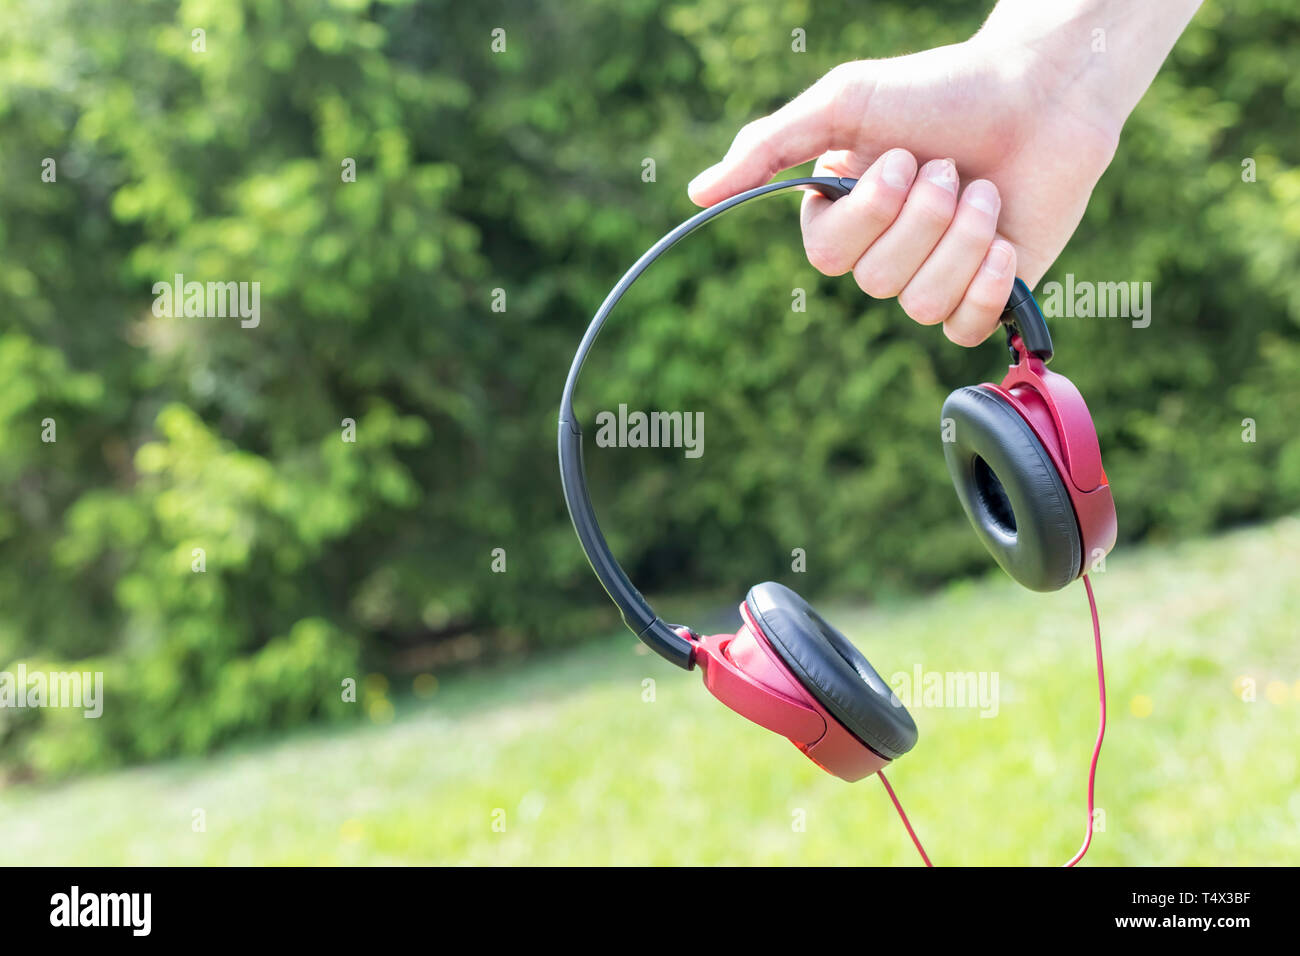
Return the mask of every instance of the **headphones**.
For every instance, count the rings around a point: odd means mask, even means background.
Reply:
[[[565,384],[559,416],[558,445],[563,490],[574,528],[589,562],[629,628],[655,652],[687,671],[699,665],[707,689],[730,709],[789,740],[823,769],[849,782],[875,774],[913,748],[917,740],[916,723],[862,653],[796,592],[775,581],[754,585],[740,606],[742,625],[737,633],[703,636],[688,627],[666,624],[652,609],[616,561],[596,520],[583,467],[582,436],[572,399],[582,366],[610,312],[635,280],[666,250],[708,221],[742,203],[781,191],[812,188],[833,200],[845,197],[857,182],[849,178],[807,177],[773,183],[743,192],[696,214],[656,242],[622,277],[595,314],[579,346]],[[1012,363],[1001,383],[962,387],[948,395],[941,412],[945,460],[960,502],[979,539],[1009,576],[1033,591],[1056,591],[1082,576],[1092,601],[1085,569],[1110,551],[1116,540],[1116,513],[1093,422],[1080,392],[1066,377],[1046,369],[1054,353],[1046,323],[1027,285],[1017,277],[1002,318]],[[1098,671],[1101,678],[1100,638],[1094,602]],[[906,825],[912,830],[886,779],[880,774]],[[1093,773],[1102,738],[1099,733],[1093,759]],[[1092,775],[1088,801],[1091,818]]]

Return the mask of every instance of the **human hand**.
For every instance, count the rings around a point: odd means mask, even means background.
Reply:
[[[862,290],[877,299],[897,296],[904,311],[921,324],[943,324],[947,338],[966,346],[980,343],[995,329],[1017,273],[1033,287],[1060,252],[1081,219],[1092,190],[1114,154],[1121,127],[1196,5],[1183,2],[1181,14],[1133,14],[1106,2],[1085,3],[1089,16],[1164,16],[1165,21],[1132,31],[1145,49],[1115,52],[1114,68],[1090,63],[1084,23],[1044,24],[1022,16],[1004,18],[1029,27],[1030,36],[996,28],[997,12],[985,29],[967,42],[894,59],[843,63],[782,109],[741,129],[725,157],[689,184],[690,198],[704,207],[763,183],[779,171],[817,157],[814,174],[859,178],[851,195],[835,202],[810,191],[800,213],[808,261],[827,276],[852,272]]]

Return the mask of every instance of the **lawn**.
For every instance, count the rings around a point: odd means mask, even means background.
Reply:
[[[784,741],[727,712],[690,675],[638,651],[629,634],[513,668],[449,676],[427,700],[406,696],[365,725],[301,733],[202,760],[148,766],[48,787],[22,784],[0,791],[0,862],[42,864],[917,864],[916,855],[877,780],[848,785],[821,772]],[[1203,541],[1119,551],[1094,579],[1100,607],[1112,714],[1096,788],[1105,824],[1084,864],[1300,864],[1300,518]],[[913,707],[921,742],[888,772],[935,864],[1055,864],[1072,856],[1083,834],[1083,790],[1097,708],[1090,627],[1083,588],[1039,596],[992,576],[898,605],[821,609],[863,649],[886,679],[903,670],[997,672],[999,693],[996,717],[974,708]]]

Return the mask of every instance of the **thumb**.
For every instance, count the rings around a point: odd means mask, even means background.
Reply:
[[[709,206],[738,193],[765,183],[777,172],[810,160],[829,150],[852,145],[837,142],[838,134],[834,121],[836,102],[845,82],[841,66],[829,72],[808,89],[774,113],[749,123],[739,131],[727,153],[721,161],[697,175],[688,186],[688,196],[698,205]]]

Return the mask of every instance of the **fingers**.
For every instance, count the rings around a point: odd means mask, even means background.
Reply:
[[[838,275],[851,268],[859,287],[874,298],[898,297],[902,309],[919,324],[943,324],[946,337],[958,344],[971,347],[985,340],[996,328],[1015,279],[1017,258],[1014,246],[996,233],[1001,200],[997,187],[988,180],[973,180],[958,197],[958,176],[951,160],[933,160],[915,171],[915,161],[905,150],[893,150],[877,159],[848,197],[833,203],[823,197],[806,198],[802,218],[806,253],[811,263],[826,275]],[[836,158],[823,157],[823,165],[835,166]],[[913,176],[908,186],[899,186],[908,175]]]
[[[880,156],[861,177],[849,196],[834,202],[819,194],[811,192],[806,195],[801,212],[801,223],[806,254],[810,263],[822,274],[834,276],[846,273],[894,222],[903,206],[917,172],[916,160],[906,149],[893,149]],[[979,261],[970,267],[972,274]]]
[[[771,115],[749,123],[739,131],[727,153],[720,162],[700,173],[688,186],[688,195],[698,205],[709,206],[740,192],[763,184],[779,171],[807,161],[832,148],[850,144],[834,142],[838,137],[835,121],[835,103],[845,75],[837,67],[803,93]]]
[[[943,324],[946,336],[959,344],[974,345],[986,338],[997,325],[1016,274],[1016,249],[995,233],[1001,204],[997,188],[988,180],[973,181],[960,196],[957,172],[952,159],[932,160],[918,170],[915,158],[905,149],[889,150],[871,162],[852,151],[863,119],[853,102],[870,99],[875,75],[861,64],[839,66],[781,109],[740,129],[723,160],[699,174],[687,188],[692,201],[705,207],[766,182],[779,171],[821,156],[815,175],[859,176],[851,194],[836,202],[810,192],[804,199],[800,218],[808,261],[827,276],[851,271],[862,290],[875,298],[899,297],[903,311],[922,324]],[[849,151],[829,153],[838,146]]]
[[[1001,200],[996,186],[987,180],[975,180],[966,187],[948,229],[899,294],[899,304],[910,317],[922,324],[938,324],[952,315],[985,257],[995,236]]]
[[[1001,314],[1007,303],[1015,279],[1017,258],[1014,246],[1005,239],[996,238],[990,246],[978,270],[968,286],[960,303],[950,317],[944,321],[944,332],[949,339],[957,344],[970,347],[980,344],[997,328]]]
[[[853,267],[854,278],[865,293],[876,298],[890,298],[900,294],[938,243],[952,220],[957,201],[957,174],[952,160],[942,159],[926,163],[919,172],[900,213],[890,227],[870,246]]]

